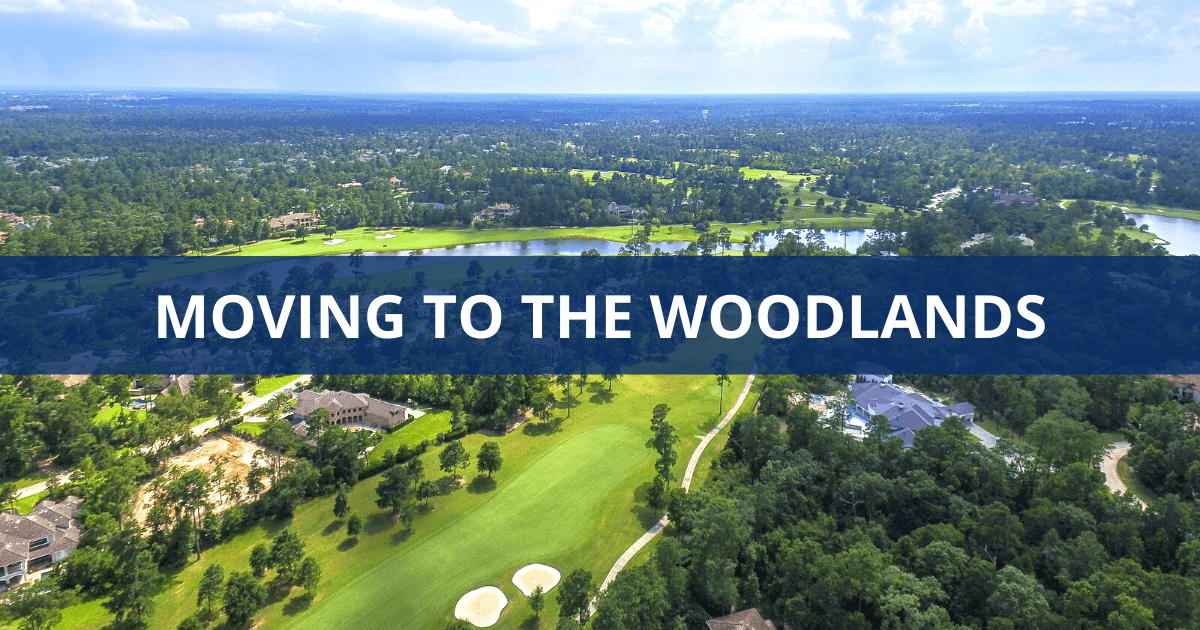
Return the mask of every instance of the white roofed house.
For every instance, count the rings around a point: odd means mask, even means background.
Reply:
[[[408,410],[404,406],[379,400],[362,393],[355,393],[340,391],[303,391],[296,394],[297,401],[293,409],[293,419],[308,423],[310,417],[318,408],[323,409],[329,414],[328,422],[341,426],[363,424],[381,428],[391,427],[405,422]]]
[[[940,426],[947,417],[956,416],[965,421],[972,421],[976,410],[972,404],[965,402],[947,406],[911,389],[902,387],[890,382],[856,382],[850,387],[856,405],[848,412],[864,427],[869,426],[870,419],[877,414],[887,418],[892,428],[891,436],[903,438],[905,447],[911,447],[916,431],[931,426]]]
[[[67,556],[77,546],[81,532],[81,524],[77,518],[82,506],[82,498],[69,496],[61,502],[45,499],[38,503],[29,515],[0,513],[0,589],[7,589],[26,582],[39,579],[44,571]]]

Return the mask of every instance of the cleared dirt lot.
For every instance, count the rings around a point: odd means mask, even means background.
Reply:
[[[216,468],[217,460],[223,460],[222,464],[225,474],[223,482],[237,478],[245,494],[245,481],[254,461],[254,453],[260,449],[256,444],[233,435],[207,435],[197,448],[171,458],[167,462],[167,469],[178,466],[184,470],[200,469],[210,473]],[[151,485],[145,484],[135,502],[134,514],[139,523],[143,523],[152,504],[153,496]],[[215,491],[209,495],[209,500],[219,512],[233,505]],[[264,491],[269,485],[269,480],[264,479]]]

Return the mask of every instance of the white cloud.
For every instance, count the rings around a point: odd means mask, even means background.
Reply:
[[[816,2],[801,3],[784,0],[747,0],[726,8],[713,34],[718,46],[725,48],[731,54],[760,51],[798,42],[811,42],[822,43],[836,39],[848,40],[852,37],[849,31],[833,22],[834,12],[828,3]]]
[[[40,12],[61,12],[66,9],[59,0],[0,0],[0,13],[17,13]]]
[[[292,25],[307,28],[317,28],[318,25],[289,19],[280,12],[274,13],[264,11],[252,12],[221,14],[217,16],[216,23],[219,27],[232,30],[240,30],[264,33],[269,32],[274,28],[283,25]]]
[[[64,4],[63,0],[0,0],[0,12],[17,13],[48,12],[67,13],[139,30],[159,30],[176,31],[189,29],[190,25],[185,18],[153,10],[137,4],[134,0],[67,0]]]
[[[342,15],[349,14],[381,21],[391,22],[441,35],[449,35],[477,44],[511,47],[523,47],[535,45],[535,41],[510,33],[499,30],[493,26],[476,21],[467,21],[457,16],[452,10],[442,7],[419,9],[402,6],[386,0],[290,0],[293,7],[315,13]]]

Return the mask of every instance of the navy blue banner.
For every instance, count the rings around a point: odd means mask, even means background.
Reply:
[[[84,374],[95,373],[150,374],[419,373],[476,374],[594,373],[746,373],[756,364],[763,373],[910,373],[965,374],[1195,373],[1200,370],[1200,258],[971,257],[935,258],[797,257],[458,257],[354,255],[298,258],[156,258],[0,257],[0,373]]]

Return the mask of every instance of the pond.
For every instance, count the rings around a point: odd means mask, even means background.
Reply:
[[[1163,247],[1173,255],[1200,255],[1200,221],[1152,214],[1126,214],[1125,216],[1134,219],[1139,226],[1144,225],[1149,225],[1149,231],[1170,243]]]
[[[625,243],[602,239],[566,238],[482,243],[416,250],[421,257],[450,256],[486,257],[491,256],[577,256],[590,249],[597,249],[601,255],[616,256]],[[265,271],[273,288],[279,288],[288,277],[291,268],[298,266],[305,267],[311,275],[320,264],[328,261],[317,258],[298,258],[285,261],[260,263],[163,282],[156,286],[164,288],[176,284],[193,291],[212,289],[224,290],[234,283],[250,284],[252,275]],[[870,229],[840,230],[826,229],[820,231],[829,247],[843,247],[853,253],[875,232]],[[798,232],[793,229],[761,233],[757,244],[769,249],[778,244],[783,235]],[[689,247],[690,241],[651,242],[650,247],[673,253]],[[407,256],[412,250],[398,249],[393,251],[364,252],[366,256]],[[334,277],[343,279],[354,274],[347,264],[336,264]],[[384,265],[375,271],[369,263],[363,270],[365,274],[393,269],[390,265]],[[736,242],[731,248],[740,251],[744,245]],[[347,253],[339,256],[346,261]],[[429,261],[418,261],[418,265]]]

